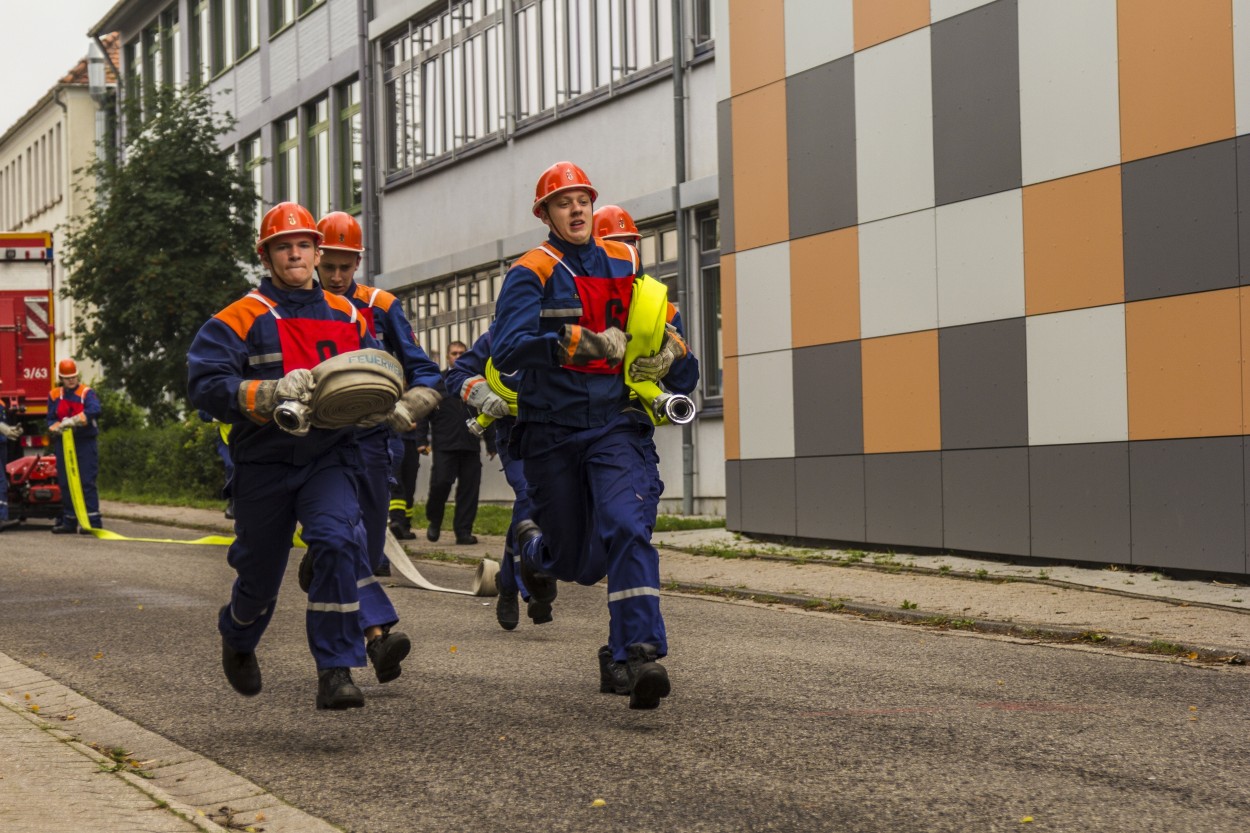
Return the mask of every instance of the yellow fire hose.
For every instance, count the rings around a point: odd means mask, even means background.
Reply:
[[[492,360],[488,358],[485,370],[484,376],[490,389],[508,404],[510,415],[515,417],[517,413],[517,392],[506,385]],[[495,421],[495,417],[483,413],[468,421],[467,426],[474,435],[480,437],[491,424]]]
[[[659,351],[663,343],[667,323],[668,293],[665,284],[643,273],[635,279],[626,330],[632,336],[626,347],[623,370],[625,383],[636,396],[653,423],[658,426],[668,422],[683,424],[693,420],[695,413],[694,402],[684,395],[667,392],[655,382],[634,380],[629,369],[636,358],[653,356]]]

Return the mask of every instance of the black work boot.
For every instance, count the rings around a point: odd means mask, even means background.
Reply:
[[[553,608],[551,603],[538,601],[532,597],[527,603],[527,616],[531,619],[533,624],[538,625],[549,623],[553,620]]]
[[[308,593],[310,588],[313,577],[313,564],[311,550],[306,550],[300,562],[298,570],[298,582],[299,586],[303,592]]]
[[[223,639],[222,648],[222,664],[225,675],[231,686],[239,693],[244,696],[255,696],[262,690],[262,684],[260,668],[254,652],[244,652],[238,651],[229,646]]]
[[[524,556],[524,551],[527,544],[542,534],[540,529],[532,520],[526,519],[517,523],[514,531],[515,551],[520,554],[520,569],[522,580],[531,597],[529,615],[538,624],[550,621],[550,605],[557,598],[558,586],[555,578],[532,568]],[[535,604],[539,605],[539,617],[535,616]],[[542,622],[537,621],[542,617]]]
[[[629,708],[634,709],[653,709],[659,706],[659,700],[669,695],[671,687],[666,669],[658,663],[657,647],[647,642],[628,645],[626,665],[630,695]]]
[[[501,627],[509,631],[515,629],[519,622],[519,611],[518,592],[514,590],[508,592],[503,589],[501,574],[496,573],[494,581],[498,594],[498,598],[496,606],[496,614],[497,620]]]
[[[613,661],[611,648],[605,645],[599,649],[598,656],[600,672],[600,693],[626,695],[630,694],[630,687],[626,663]]]
[[[437,542],[440,537],[441,524],[430,523],[427,528],[426,535],[427,540],[431,542]]]
[[[318,692],[316,699],[316,709],[341,710],[365,706],[363,692],[353,683],[349,668],[331,668],[319,672]]]
[[[387,683],[399,677],[402,672],[400,664],[409,653],[411,648],[410,639],[404,633],[387,631],[367,642],[367,654],[373,665],[379,683]]]
[[[224,518],[232,520],[235,518],[234,507],[234,502],[232,498],[227,501],[224,511]]]
[[[374,577],[391,577],[392,575],[391,566],[389,560],[383,560],[373,572]]]

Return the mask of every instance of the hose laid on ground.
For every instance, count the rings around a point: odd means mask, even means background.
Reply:
[[[499,563],[485,557],[478,565],[471,590],[456,590],[435,585],[424,577],[410,559],[405,549],[388,529],[386,533],[384,552],[396,572],[421,589],[438,592],[475,596],[495,596],[498,592],[494,582],[495,576],[499,570]]]

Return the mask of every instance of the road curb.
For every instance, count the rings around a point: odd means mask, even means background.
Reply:
[[[1086,630],[976,618],[963,618],[925,611],[891,608],[866,603],[738,588],[734,589],[691,582],[667,581],[661,589],[691,595],[710,596],[762,604],[780,604],[816,612],[839,613],[942,630],[951,630],[1007,636],[1047,644],[1091,646],[1128,654],[1171,658],[1176,661],[1204,664],[1245,665],[1246,649],[1210,645],[1195,646],[1093,630]],[[1090,590],[1076,584],[1075,589]]]

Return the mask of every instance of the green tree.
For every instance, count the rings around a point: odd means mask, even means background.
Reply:
[[[257,200],[253,184],[216,141],[233,127],[233,117],[215,113],[208,93],[202,90],[161,88],[145,98],[144,120],[131,113],[126,123],[132,125],[123,160],[96,160],[86,171],[94,176],[96,199],[85,214],[68,225],[64,260],[70,275],[61,293],[81,305],[75,327],[84,353],[102,365],[105,378],[124,387],[133,402],[147,409],[156,424],[174,417],[185,409],[187,349],[202,323],[249,288],[248,271],[256,266],[254,207]]]

